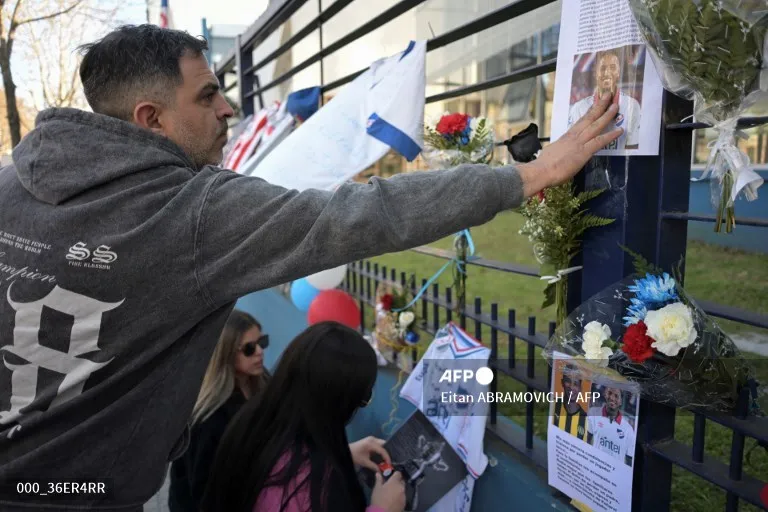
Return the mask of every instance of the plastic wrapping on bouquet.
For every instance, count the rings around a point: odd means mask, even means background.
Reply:
[[[735,344],[719,327],[685,292],[671,276],[659,274],[642,278],[626,278],[596,294],[570,313],[551,338],[544,353],[551,363],[556,351],[581,360],[596,374],[607,373],[639,384],[644,399],[681,408],[697,408],[720,412],[733,412],[742,390],[748,386],[749,380],[754,374],[750,361],[741,353]],[[653,355],[641,362],[630,360],[631,350],[625,350],[625,335],[629,326],[644,321],[648,323],[648,336],[653,338],[655,329],[680,343],[673,355],[664,354],[674,345],[658,337],[652,339]],[[675,309],[686,312],[685,318],[677,317],[671,312],[663,319],[665,309]],[[607,361],[596,359],[604,348],[610,348]]]

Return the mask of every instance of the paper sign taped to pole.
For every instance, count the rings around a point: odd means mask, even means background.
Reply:
[[[393,148],[410,161],[416,158],[423,144],[423,125],[425,94],[425,69],[426,41],[410,42],[405,51],[391,57],[374,62],[368,70],[341,90],[339,94],[323,107],[264,157],[248,174],[290,189],[334,189],[372,165]]]
[[[552,125],[552,140],[559,138],[587,112],[601,94],[612,93],[620,111],[606,131],[623,127],[624,134],[601,151],[597,155],[658,155],[659,144],[663,87],[652,61],[647,54],[646,47],[627,0],[563,0],[563,6],[555,84]]]
[[[639,413],[640,392],[638,385],[616,381],[604,375],[594,373],[567,355],[555,352],[554,356],[551,388],[555,397],[550,406],[547,442],[548,458],[548,483],[573,499],[573,504],[583,510],[585,506],[593,512],[631,512],[633,474]]]

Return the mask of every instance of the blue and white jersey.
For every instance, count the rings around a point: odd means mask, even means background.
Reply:
[[[454,449],[466,465],[469,475],[434,505],[430,508],[430,512],[469,512],[475,480],[485,471],[488,461],[483,449],[483,443],[487,418],[487,403],[473,403],[472,408],[472,415],[459,415],[460,411],[448,411],[446,407],[462,407],[462,404],[442,404],[436,399],[428,399],[424,404],[423,382],[438,382],[445,369],[453,369],[449,362],[465,359],[473,359],[482,360],[486,365],[491,351],[452,322],[439,331],[401,390],[400,396],[412,403],[425,414]],[[457,384],[457,392],[478,395],[480,391],[479,385],[473,378],[471,383]],[[441,414],[435,415],[435,407],[442,408]],[[441,365],[439,361],[446,361],[446,366]]]
[[[619,138],[608,145],[603,149],[608,150],[622,150],[629,146],[638,146],[640,139],[641,108],[638,102],[633,98],[619,92],[614,99],[614,103],[618,102],[619,108],[619,112],[613,124],[608,126],[606,131],[610,131],[616,128],[623,128],[624,132]],[[585,115],[595,103],[596,97],[593,95],[578,101],[571,106],[569,112],[568,129]]]
[[[635,439],[636,437],[634,428],[620,412],[613,420],[608,416],[604,407],[592,407],[588,413],[588,431],[592,437],[592,445],[599,450],[609,454],[619,460],[624,461],[624,456],[634,458]]]

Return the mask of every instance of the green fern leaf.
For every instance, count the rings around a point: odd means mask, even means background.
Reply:
[[[662,272],[657,266],[651,263],[641,255],[635,252],[623,245],[619,244],[619,246],[622,250],[633,258],[633,265],[635,269],[636,275],[641,277],[647,274],[658,274]]]
[[[579,205],[580,205],[596,198],[602,194],[606,189],[595,189],[593,190],[589,190],[579,193],[576,197],[578,201]]]

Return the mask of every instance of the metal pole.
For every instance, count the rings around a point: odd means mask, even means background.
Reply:
[[[323,24],[321,20],[318,27],[319,41],[319,49],[322,53],[323,49]],[[324,58],[321,58],[319,64],[320,62],[320,87],[322,88],[324,85]],[[322,5],[322,0],[318,0],[318,15],[322,14],[323,10]],[[322,103],[322,97],[321,100]]]
[[[246,94],[253,91],[254,81],[254,73],[247,73],[243,72],[252,66],[252,49],[243,49],[241,35],[238,34],[235,43],[235,52],[237,72],[238,77],[237,81],[239,89],[239,96],[241,109],[243,114],[243,118],[254,114],[254,101],[253,97],[246,98]]]
[[[205,55],[207,62],[208,60],[209,65],[213,66],[213,63],[211,62],[212,56],[212,44],[211,37],[209,31],[207,22],[207,18],[203,17],[202,20],[202,33],[203,37],[208,43],[208,50],[205,51]]]
[[[537,117],[536,122],[538,125],[541,133],[543,133],[544,128],[544,124],[546,120],[546,110],[545,106],[546,100],[546,92],[543,75],[539,75],[536,79],[536,99]],[[538,66],[543,63],[543,32],[539,32],[537,38],[537,57],[536,62]]]
[[[591,209],[596,215],[616,219],[612,225],[585,232],[582,254],[573,264],[583,265],[583,271],[573,274],[571,301],[581,303],[603,289],[633,273],[632,258],[620,248],[621,244],[640,254],[666,271],[671,271],[685,254],[687,239],[687,219],[667,219],[662,216],[662,211],[687,211],[690,187],[688,172],[680,172],[690,169],[692,138],[689,134],[666,129],[666,124],[692,114],[692,104],[665,91],[662,103],[663,112],[659,156],[596,157],[579,177],[581,189],[607,188],[606,192],[592,202]],[[632,510],[640,512],[663,512],[669,510],[672,478],[672,463],[648,450],[647,445],[674,438],[675,408],[641,400],[634,465],[633,502]]]

